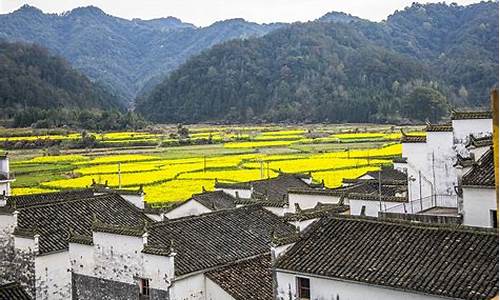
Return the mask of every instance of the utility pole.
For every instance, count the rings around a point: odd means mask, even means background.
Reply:
[[[379,170],[378,173],[378,188],[379,198],[380,212],[382,212],[382,203],[381,186],[381,170]]]
[[[423,209],[422,191],[422,183],[421,172],[419,169],[419,194],[421,209],[420,211],[424,210]]]
[[[433,198],[432,196],[432,201],[434,201],[434,206],[438,205],[437,204],[436,193],[435,188],[436,190],[436,183],[435,166],[435,155],[433,150],[432,155],[432,165],[433,179],[433,183],[432,187],[433,191],[432,192]]]
[[[120,190],[122,186],[121,181],[121,164],[119,161],[118,166],[118,178],[119,184],[119,188]]]

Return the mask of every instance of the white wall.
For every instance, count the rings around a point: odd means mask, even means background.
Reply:
[[[120,196],[129,202],[133,204],[140,209],[144,209],[144,195],[138,195],[132,194],[134,195],[124,194],[120,194]]]
[[[203,205],[196,201],[191,199],[183,204],[175,208],[164,214],[166,218],[171,219],[173,219],[187,216],[198,215],[211,212],[212,210],[209,209]]]
[[[318,300],[330,300],[334,299],[343,300],[399,300],[403,299],[408,300],[435,300],[444,298],[419,294],[400,291],[388,288],[344,281],[307,276],[299,276],[301,277],[310,278],[311,299]],[[297,299],[296,275],[277,271],[277,278],[278,287],[277,292],[277,300],[293,300]],[[292,298],[288,297],[291,293]]]
[[[278,216],[284,216],[285,210],[285,208],[281,207],[276,207],[268,206],[270,207],[265,207],[263,208],[269,211]]]
[[[288,222],[290,223],[297,228],[299,228],[299,232],[300,230],[301,232],[316,221],[318,220],[316,217],[315,219],[311,219],[300,221]]]
[[[214,282],[208,278],[206,278],[206,300],[234,300],[234,298],[230,295]]]
[[[51,300],[58,300],[69,299],[71,296],[71,277],[69,257],[69,252],[66,251],[45,255],[35,257],[35,273],[36,299]]]
[[[361,215],[362,206],[365,206],[365,215],[367,216],[378,217],[378,213],[380,210],[380,202],[372,200],[362,200],[350,199],[350,215]],[[404,207],[401,203],[395,202],[382,202],[382,208],[384,211],[388,209],[393,208],[390,212],[400,213],[404,213]],[[397,207],[399,209],[393,209]]]
[[[4,214],[0,213],[0,235],[11,234],[12,234],[13,231],[15,226],[15,219],[13,215],[11,214]]]
[[[149,279],[150,288],[161,290],[168,290],[171,281],[174,273],[172,266],[172,258],[170,257],[151,255],[142,253],[143,245],[142,237],[135,237],[112,234],[108,233],[94,232],[93,235],[94,244],[93,246],[70,243],[69,251],[73,272],[82,275],[130,284],[137,284],[137,277]]]
[[[10,184],[11,182],[10,180],[6,181],[0,181],[0,195],[3,195],[10,196],[11,192]]]
[[[483,136],[489,134],[493,131],[492,128],[492,119],[472,119],[468,120],[452,120],[453,132],[454,139],[456,143],[465,143],[465,142],[471,133],[476,137]]]
[[[455,193],[453,188],[457,183],[457,174],[455,168],[453,167],[456,157],[456,153],[453,148],[453,132],[427,132],[427,156],[428,170],[425,175],[432,181],[435,186],[435,193],[441,195],[449,195]]]
[[[471,188],[463,187],[463,221],[465,225],[485,227],[491,227],[491,223],[490,210],[496,210],[496,193],[494,188]]]
[[[17,249],[25,251],[33,251],[35,245],[34,240],[33,238],[29,238],[14,236],[14,244]]]
[[[307,209],[315,207],[318,203],[331,204],[337,204],[340,198],[339,196],[323,195],[309,194],[289,193],[288,196],[289,201],[289,205],[285,212],[295,213],[295,204],[298,203],[301,209]]]
[[[2,172],[4,174],[9,174],[10,170],[9,159],[7,156],[5,159],[0,159],[0,172]]]
[[[217,190],[221,190],[227,194],[234,196],[232,197],[237,197],[236,195],[238,192],[238,197],[241,198],[245,199],[249,199],[251,198],[252,190],[250,189],[238,189],[220,188],[215,189]]]
[[[174,281],[171,290],[170,294],[171,300],[205,300],[205,276],[202,274],[199,274],[191,276],[182,279]]]

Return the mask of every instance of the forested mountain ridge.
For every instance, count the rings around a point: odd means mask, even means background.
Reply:
[[[0,40],[0,104],[2,108],[2,118],[8,117],[16,112],[30,108],[49,109],[59,109],[64,108],[68,109],[123,110],[124,108],[115,96],[109,93],[102,87],[92,82],[86,77],[75,70],[62,58],[49,54],[48,50],[39,46],[19,43],[10,43]]]
[[[191,59],[174,72],[149,95],[138,100],[137,111],[154,121],[166,122],[232,121],[237,122],[260,121],[329,121],[334,122],[399,121],[403,119],[422,119],[426,114],[436,121],[452,106],[474,106],[487,104],[489,89],[498,83],[498,2],[483,2],[467,6],[439,4],[415,4],[392,15],[384,22],[376,23],[360,19],[349,20],[349,15],[332,15],[334,20],[340,18],[341,22],[312,22],[295,24],[272,32],[262,37],[240,41],[234,40],[216,46]],[[418,115],[417,110],[425,112]]]
[[[10,41],[23,41],[37,43],[64,57],[76,68],[95,81],[102,82],[126,102],[130,102],[144,86],[152,86],[191,56],[218,43],[235,38],[260,36],[283,25],[273,24],[263,25],[249,22],[239,19],[218,22],[207,27],[199,28],[172,17],[149,20],[132,19],[128,20],[115,17],[105,13],[97,7],[88,7],[78,8],[63,14],[45,14],[38,9],[30,6],[24,6],[18,10],[9,14],[0,15],[0,37]]]

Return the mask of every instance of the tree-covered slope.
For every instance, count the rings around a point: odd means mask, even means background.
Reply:
[[[67,108],[95,110],[123,109],[117,98],[109,93],[102,87],[92,82],[86,77],[70,67],[64,59],[52,55],[45,49],[36,45],[30,45],[18,43],[11,43],[0,41],[0,105],[2,109],[2,117],[8,117],[16,112],[29,108],[50,109]]]
[[[415,95],[429,95],[428,105],[416,106],[436,117],[430,111],[437,108],[444,113],[443,107],[453,105],[474,105],[487,104],[489,89],[498,82],[498,2],[486,2],[465,7],[441,4],[414,5],[389,17],[387,21],[378,23],[355,19],[341,22],[328,22],[328,18],[314,22],[293,25],[254,39],[225,42],[191,59],[174,72],[148,95],[139,100],[137,110],[150,119],[161,122],[234,121],[365,121],[380,121],[418,118],[423,114],[412,114],[410,101],[417,101]],[[426,93],[414,92],[423,88]],[[447,98],[448,103],[440,103]]]
[[[199,28],[171,17],[151,20],[142,20],[138,19],[128,20],[114,17],[95,7],[78,8],[61,15],[47,14],[33,7],[25,6],[12,13],[0,15],[0,37],[12,41],[24,41],[37,43],[64,57],[74,66],[93,80],[103,82],[122,98],[126,102],[131,102],[139,91],[146,86],[152,86],[191,56],[218,43],[231,39],[262,35],[283,25],[276,24],[262,25],[238,19],[219,22],[207,27]]]

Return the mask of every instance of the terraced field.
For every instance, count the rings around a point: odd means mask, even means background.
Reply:
[[[192,194],[201,192],[203,188],[211,191],[216,180],[223,182],[240,182],[277,176],[278,172],[310,172],[316,182],[324,181],[328,187],[336,187],[340,185],[343,178],[355,178],[369,171],[376,170],[383,165],[391,164],[393,158],[401,155],[401,145],[397,142],[400,137],[399,128],[375,126],[369,127],[369,133],[365,128],[362,133],[359,126],[321,126],[301,128],[271,126],[253,127],[189,127],[190,139],[209,139],[211,144],[171,147],[161,146],[160,139],[168,136],[153,133],[139,132],[124,132],[99,134],[102,140],[132,141],[138,139],[156,139],[157,145],[153,147],[127,147],[92,149],[61,149],[59,155],[48,155],[46,150],[16,151],[10,153],[12,170],[16,177],[13,187],[13,194],[27,194],[58,190],[82,188],[90,185],[95,182],[119,188],[136,189],[142,185],[146,193],[146,201],[153,203],[183,200],[189,198]]]

